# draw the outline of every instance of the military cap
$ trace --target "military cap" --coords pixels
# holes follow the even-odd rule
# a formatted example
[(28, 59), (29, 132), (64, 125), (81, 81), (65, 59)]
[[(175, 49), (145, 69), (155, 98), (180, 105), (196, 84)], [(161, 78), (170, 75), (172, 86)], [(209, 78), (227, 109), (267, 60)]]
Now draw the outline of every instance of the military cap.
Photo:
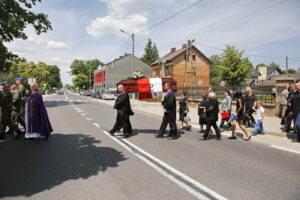
[(19, 77), (18, 77), (14, 79), (17, 80), (23, 81), (23, 78)]

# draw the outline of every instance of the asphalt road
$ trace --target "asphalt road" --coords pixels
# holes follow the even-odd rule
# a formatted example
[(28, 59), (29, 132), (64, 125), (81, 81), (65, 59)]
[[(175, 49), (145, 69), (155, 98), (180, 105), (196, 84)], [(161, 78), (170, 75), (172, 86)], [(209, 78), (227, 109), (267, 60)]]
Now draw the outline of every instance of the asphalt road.
[(298, 200), (300, 196), (300, 155), (271, 148), (264, 144), (239, 140), (229, 140), (224, 137), (221, 141), (216, 140), (213, 135), (209, 141), (198, 140), (201, 136), (197, 129), (185, 132), (180, 139), (175, 141), (166, 139), (157, 139), (153, 137), (161, 123), (161, 119), (138, 111), (131, 119), (135, 135), (125, 140), (117, 136), (111, 137), (105, 131), (113, 126), (116, 115), (116, 111), (112, 109), (112, 106), (92, 99), (67, 93), (66, 95), (54, 95), (47, 97), (45, 101), (54, 132), (48, 140), (25, 141), (21, 139), (17, 140), (10, 138), (0, 143), (0, 199), (57, 199), (117, 199), (143, 200), (157, 199), (161, 200), (176, 199), (250, 199), (285, 199)]

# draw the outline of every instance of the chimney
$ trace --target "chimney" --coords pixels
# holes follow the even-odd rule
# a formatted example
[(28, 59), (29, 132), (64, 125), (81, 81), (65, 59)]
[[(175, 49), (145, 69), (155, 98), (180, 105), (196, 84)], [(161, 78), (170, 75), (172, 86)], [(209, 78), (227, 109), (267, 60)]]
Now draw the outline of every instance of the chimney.
[(187, 48), (187, 45), (186, 44), (182, 44), (182, 49)]
[(171, 48), (171, 53), (175, 52), (176, 50), (175, 46), (174, 48)]

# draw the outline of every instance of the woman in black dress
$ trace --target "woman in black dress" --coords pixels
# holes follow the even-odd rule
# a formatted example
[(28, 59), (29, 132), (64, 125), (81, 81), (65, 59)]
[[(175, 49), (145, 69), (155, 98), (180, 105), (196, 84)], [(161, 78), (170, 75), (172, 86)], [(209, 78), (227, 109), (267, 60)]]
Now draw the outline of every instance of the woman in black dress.
[(182, 130), (184, 128), (184, 124), (188, 125), (187, 126), (187, 130), (190, 130), (191, 128), (191, 124), (190, 126), (186, 120), (185, 122), (185, 118), (186, 118), (189, 111), (188, 103), (187, 92), (185, 91), (182, 92), (183, 97), (179, 100), (179, 111), (178, 109), (179, 115), (179, 119), (181, 122), (182, 128), (181, 126)]
[(207, 94), (205, 94), (202, 96), (202, 100), (201, 102), (198, 106), (198, 113), (199, 117), (200, 131), (198, 132), (203, 133), (204, 133), (204, 131), (203, 127), (206, 123), (207, 125), (207, 121), (205, 109), (208, 102), (207, 98)]
[(236, 128), (236, 124), (237, 122), (240, 128), (241, 128), (244, 133), (246, 137), (245, 140), (248, 141), (251, 139), (251, 136), (243, 124), (243, 122), (245, 118), (245, 101), (241, 92), (238, 92), (234, 95), (236, 99), (236, 113), (233, 113), (237, 116), (237, 120), (234, 120), (230, 123), (232, 123), (232, 136), (228, 138), (231, 139), (236, 139), (236, 132), (235, 134)]

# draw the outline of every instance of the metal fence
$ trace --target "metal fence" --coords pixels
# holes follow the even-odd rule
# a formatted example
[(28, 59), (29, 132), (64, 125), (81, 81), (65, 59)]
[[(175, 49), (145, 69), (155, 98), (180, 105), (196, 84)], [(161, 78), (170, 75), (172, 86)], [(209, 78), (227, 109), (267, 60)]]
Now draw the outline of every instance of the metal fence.
[[(202, 99), (202, 96), (210, 91), (212, 91), (216, 93), (218, 99), (221, 100), (224, 98), (224, 91), (230, 91), (231, 95), (232, 96), (233, 96), (235, 92), (240, 91), (244, 93), (246, 87), (237, 86), (229, 87), (220, 87), (214, 86), (210, 87), (178, 87), (177, 94), (179, 97), (182, 91), (186, 91), (189, 98), (190, 99)], [(263, 103), (274, 104), (276, 100), (276, 94), (280, 93), (284, 89), (282, 88), (277, 88), (273, 86), (254, 86), (256, 87), (251, 87), (251, 88), (256, 96), (257, 100), (263, 102)]]

